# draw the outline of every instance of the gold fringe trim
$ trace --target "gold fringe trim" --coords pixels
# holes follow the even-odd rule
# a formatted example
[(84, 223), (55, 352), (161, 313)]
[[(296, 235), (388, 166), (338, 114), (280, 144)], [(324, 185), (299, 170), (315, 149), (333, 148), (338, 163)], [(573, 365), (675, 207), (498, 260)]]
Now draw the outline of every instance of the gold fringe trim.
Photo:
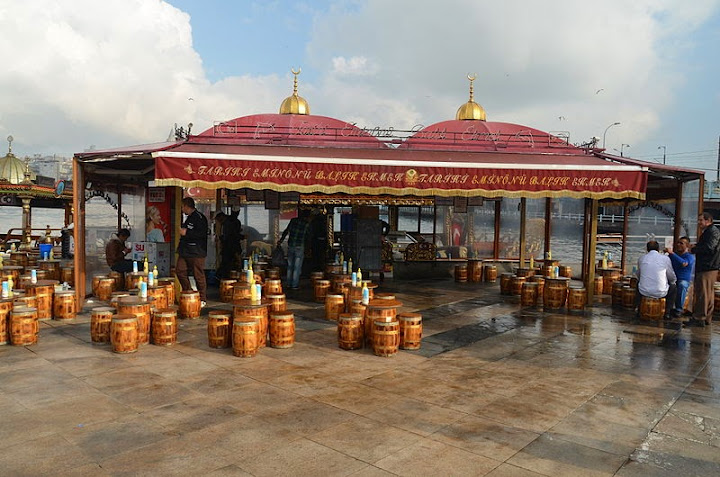
[(645, 200), (645, 194), (634, 190), (593, 192), (582, 192), (565, 190), (555, 191), (511, 191), (499, 189), (492, 190), (478, 189), (431, 189), (377, 187), (350, 187), (341, 185), (333, 186), (325, 186), (317, 185), (303, 186), (295, 184), (286, 185), (269, 182), (243, 181), (209, 181), (195, 180), (189, 181), (172, 178), (154, 180), (157, 186), (197, 187), (211, 190), (224, 188), (231, 189), (247, 188), (259, 190), (271, 190), (281, 192), (319, 193), (332, 194), (338, 193), (378, 195), (383, 194), (401, 196), (405, 195), (424, 196), (456, 197), (515, 198), (556, 198), (567, 197), (571, 198), (614, 199), (633, 198), (641, 200)]

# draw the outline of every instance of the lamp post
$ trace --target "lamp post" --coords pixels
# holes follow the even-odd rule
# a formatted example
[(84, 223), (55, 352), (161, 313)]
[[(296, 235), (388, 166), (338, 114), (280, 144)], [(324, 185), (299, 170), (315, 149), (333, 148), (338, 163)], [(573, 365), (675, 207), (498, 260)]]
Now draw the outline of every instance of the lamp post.
[(657, 150), (662, 149), (663, 149), (663, 163), (665, 166), (666, 162), (666, 146), (664, 145), (658, 146)]
[(628, 144), (621, 144), (621, 148), (620, 153), (621, 153), (621, 157), (625, 157), (623, 155), (623, 151), (624, 147), (628, 147), (629, 149), (630, 145)]
[(611, 127), (622, 124), (619, 122), (615, 122), (611, 124), (605, 129), (605, 130), (603, 134), (603, 149), (605, 149), (606, 137), (607, 132)]

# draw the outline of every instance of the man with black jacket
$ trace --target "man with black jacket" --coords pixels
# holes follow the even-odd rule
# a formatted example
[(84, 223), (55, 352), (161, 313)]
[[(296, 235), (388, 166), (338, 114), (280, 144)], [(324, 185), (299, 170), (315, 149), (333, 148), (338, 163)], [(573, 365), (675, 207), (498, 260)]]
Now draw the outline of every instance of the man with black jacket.
[(180, 239), (178, 249), (178, 258), (176, 266), (176, 273), (183, 291), (192, 290), (188, 275), (188, 269), (191, 269), (197, 285), (202, 307), (206, 305), (206, 292), (207, 288), (204, 270), (204, 264), (207, 253), (208, 222), (205, 216), (195, 208), (194, 199), (187, 197), (182, 200), (181, 210), (186, 216), (180, 230)]
[(693, 317), (687, 324), (691, 326), (703, 327), (711, 324), (714, 310), (714, 284), (717, 278), (720, 267), (720, 230), (713, 223), (713, 216), (705, 211), (698, 218), (698, 225), (702, 232), (696, 245), (690, 250), (696, 257), (694, 285), (694, 300)]

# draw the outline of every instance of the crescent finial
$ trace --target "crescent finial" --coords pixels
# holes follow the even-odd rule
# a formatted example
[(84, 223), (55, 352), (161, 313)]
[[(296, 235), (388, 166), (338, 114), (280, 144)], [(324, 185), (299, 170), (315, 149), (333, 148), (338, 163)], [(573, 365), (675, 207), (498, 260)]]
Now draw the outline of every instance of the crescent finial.
[(473, 81), (477, 78), (477, 74), (469, 74), (468, 73), (467, 78), (469, 81)]
[(291, 70), (292, 74), (297, 75), (299, 75), (301, 72), (302, 71), (301, 68), (298, 68), (298, 69), (296, 72), (294, 68), (291, 68)]

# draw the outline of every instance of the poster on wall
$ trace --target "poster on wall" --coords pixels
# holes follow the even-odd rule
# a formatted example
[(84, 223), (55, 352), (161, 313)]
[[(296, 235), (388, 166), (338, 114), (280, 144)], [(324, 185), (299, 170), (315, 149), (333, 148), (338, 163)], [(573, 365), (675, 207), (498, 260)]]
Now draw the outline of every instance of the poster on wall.
[(170, 235), (170, 219), (171, 215), (170, 204), (170, 200), (171, 194), (167, 193), (167, 187), (150, 187), (146, 196), (145, 235), (145, 240), (149, 242), (165, 242), (169, 241)]

